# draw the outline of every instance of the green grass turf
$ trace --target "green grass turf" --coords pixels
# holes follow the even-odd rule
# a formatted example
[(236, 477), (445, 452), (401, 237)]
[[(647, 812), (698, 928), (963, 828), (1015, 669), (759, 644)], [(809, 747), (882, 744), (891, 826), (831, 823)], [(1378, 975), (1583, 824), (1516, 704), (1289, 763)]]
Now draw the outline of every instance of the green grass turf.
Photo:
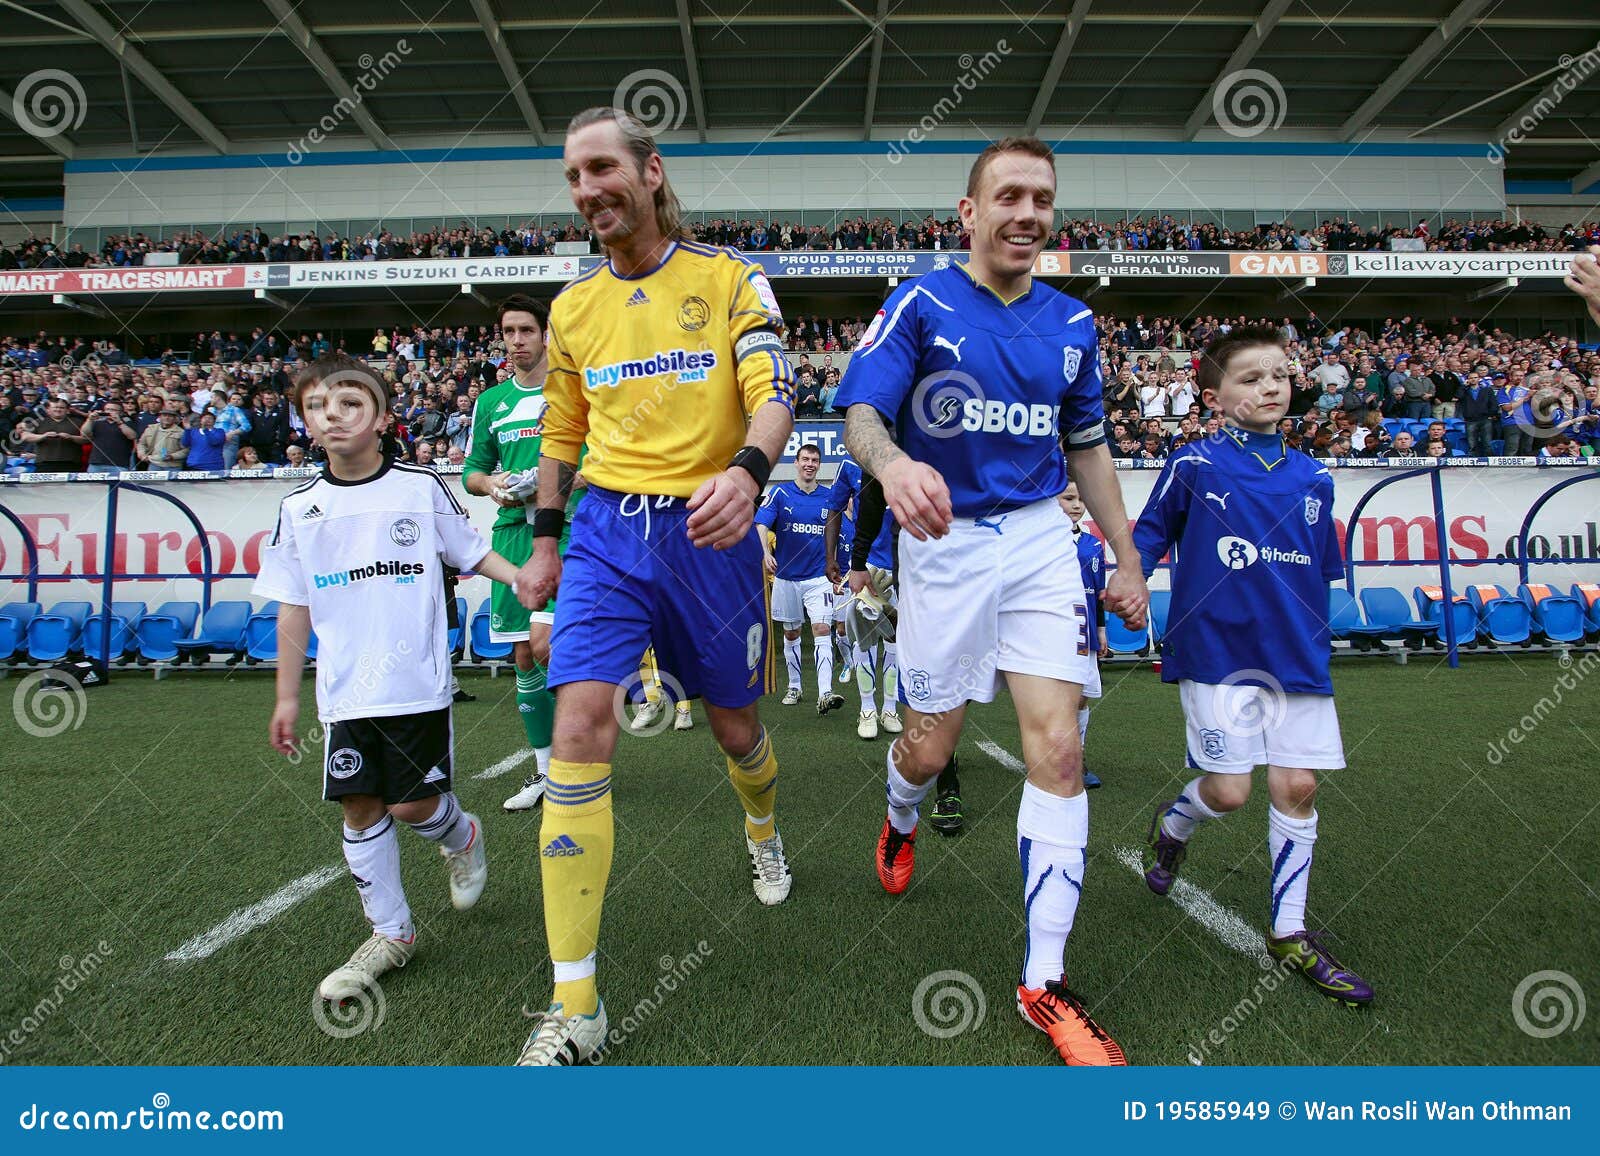
[[(382, 1027), (345, 1040), (323, 1035), (312, 1019), (314, 985), (367, 934), (355, 893), (343, 878), (202, 962), (165, 963), (165, 953), (307, 872), (341, 861), (337, 807), (320, 801), (316, 760), (293, 767), (265, 746), (271, 679), (267, 672), (151, 678), (133, 673), (89, 694), (82, 726), (46, 740), (22, 734), (7, 711), (0, 722), (0, 823), (8, 865), (0, 897), (0, 1041), (11, 1063), (509, 1063), (527, 1030), (523, 1005), (542, 1006), (550, 990), (539, 887), (538, 817), (499, 811), (522, 770), (485, 782), (471, 777), (520, 747), (511, 678), (463, 677), (480, 701), (457, 708), (457, 785), (464, 804), (486, 817), (492, 880), (475, 911), (454, 913), (437, 853), (402, 831), (405, 877), (421, 936), (414, 963), (388, 980)], [(1295, 977), (1236, 1018), (1262, 971), (1180, 910), (1152, 896), (1112, 850), (1141, 843), (1153, 808), (1186, 781), (1177, 693), (1146, 669), (1110, 668), (1090, 736), (1088, 762), (1108, 783), (1092, 796), (1091, 865), (1068, 957), (1071, 981), (1137, 1064), (1179, 1064), (1216, 1029), (1205, 1063), (1571, 1063), (1600, 1061), (1595, 1008), (1581, 1029), (1538, 1040), (1517, 1028), (1512, 991), (1532, 972), (1559, 970), (1600, 1000), (1600, 818), (1595, 797), (1600, 683), (1581, 684), (1496, 766), (1485, 755), (1564, 673), (1551, 655), (1475, 658), (1456, 672), (1428, 660), (1335, 667), (1350, 769), (1327, 777), (1311, 899), (1311, 924), (1335, 930), (1337, 950), (1375, 984), (1377, 1005), (1358, 1011), (1327, 1003)], [(735, 802), (702, 714), (693, 733), (624, 738), (616, 758), (617, 851), (601, 937), (600, 983), (615, 1025), (702, 941), (710, 950), (613, 1055), (621, 1063), (1054, 1063), (1044, 1038), (1021, 1024), (1012, 1002), (1024, 937), (1013, 825), (1021, 780), (976, 746), (981, 739), (1021, 752), (1009, 701), (972, 709), (960, 752), (970, 828), (948, 841), (924, 828), (914, 886), (898, 900), (881, 894), (869, 860), (883, 812), (883, 744), (857, 740), (848, 710), (820, 720), (809, 706), (763, 705), (782, 765), (777, 811), (797, 880), (790, 902), (771, 910), (753, 902)], [(1267, 905), (1266, 798), (1260, 788), (1247, 808), (1197, 835), (1184, 876), (1256, 926)], [(943, 969), (970, 974), (987, 1001), (982, 1024), (944, 1040), (919, 1030), (911, 1006), (920, 980)], [(71, 992), (58, 981), (103, 940), (111, 953)], [(24, 1023), (55, 992), (60, 1008)]]

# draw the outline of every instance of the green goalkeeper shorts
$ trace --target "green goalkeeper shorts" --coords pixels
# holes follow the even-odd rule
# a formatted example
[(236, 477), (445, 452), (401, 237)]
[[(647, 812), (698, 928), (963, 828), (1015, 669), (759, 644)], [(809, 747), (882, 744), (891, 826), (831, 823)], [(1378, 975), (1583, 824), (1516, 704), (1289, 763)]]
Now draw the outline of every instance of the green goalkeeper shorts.
[[(541, 612), (531, 612), (522, 606), (510, 586), (494, 582), (491, 591), (491, 640), (497, 642), (524, 642), (528, 640), (530, 623), (535, 620), (548, 624), (553, 623), (556, 602), (552, 598)], [(515, 566), (521, 567), (531, 555), (534, 542), (531, 524), (523, 523), (518, 525), (498, 526), (492, 530), (491, 548)]]

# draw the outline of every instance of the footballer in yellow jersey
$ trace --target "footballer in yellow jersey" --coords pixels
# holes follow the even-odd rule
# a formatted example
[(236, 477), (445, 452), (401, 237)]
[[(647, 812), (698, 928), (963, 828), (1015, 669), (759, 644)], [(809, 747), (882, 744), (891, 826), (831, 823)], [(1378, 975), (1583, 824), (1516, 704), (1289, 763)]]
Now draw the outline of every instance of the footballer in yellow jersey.
[[(760, 543), (752, 527), (757, 500), (793, 426), (793, 377), (781, 343), (782, 317), (760, 268), (731, 251), (693, 243), (683, 236), (680, 207), (650, 132), (621, 109), (601, 108), (581, 112), (570, 124), (563, 160), (572, 200), (607, 253), (607, 262), (568, 285), (553, 302), (533, 553), (518, 575), (518, 596), (525, 606), (540, 605), (559, 588), (548, 681), (557, 692), (554, 746), (540, 836), (544, 906), (555, 984), (553, 1000), (526, 1040), (519, 1065), (573, 1064), (593, 1059), (606, 1042), (606, 1018), (595, 981), (596, 944), (614, 842), (610, 782), (621, 703), (638, 676), (639, 655), (652, 643), (664, 682), (702, 700), (742, 809), (752, 885), (759, 901), (770, 906), (786, 899), (793, 884), (774, 816), (777, 761), (755, 703), (769, 687), (769, 621)], [(589, 496), (575, 514), (565, 558), (555, 549), (581, 448)]]

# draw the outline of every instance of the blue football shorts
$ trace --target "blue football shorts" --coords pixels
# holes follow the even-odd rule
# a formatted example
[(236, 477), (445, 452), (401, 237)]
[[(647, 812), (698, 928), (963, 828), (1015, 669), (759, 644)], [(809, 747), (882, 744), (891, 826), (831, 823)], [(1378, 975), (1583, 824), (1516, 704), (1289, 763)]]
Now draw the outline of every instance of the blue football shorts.
[(743, 708), (770, 691), (769, 610), (760, 543), (753, 531), (739, 544), (721, 551), (692, 546), (687, 532), (687, 499), (654, 495), (624, 494), (591, 485), (575, 516), (558, 595), (547, 683), (553, 688), (576, 681), (599, 681), (630, 688), (637, 684), (640, 659), (645, 649), (653, 645), (664, 688), (672, 698), (702, 698), (712, 706)]

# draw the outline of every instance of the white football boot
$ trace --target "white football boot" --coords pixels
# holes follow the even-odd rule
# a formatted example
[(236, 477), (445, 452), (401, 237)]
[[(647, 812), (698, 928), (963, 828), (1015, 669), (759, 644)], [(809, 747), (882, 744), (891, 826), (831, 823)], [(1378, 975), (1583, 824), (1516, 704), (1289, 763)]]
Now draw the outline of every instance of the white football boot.
[(790, 686), (786, 691), (782, 699), (782, 705), (789, 706), (797, 704), (802, 698), (802, 690), (797, 686)]
[(605, 1044), (607, 1032), (607, 1017), (602, 1001), (593, 1015), (564, 1015), (558, 1003), (535, 1017), (535, 1025), (523, 1047), (515, 1066), (572, 1066), (597, 1062)]
[(781, 837), (774, 828), (774, 834), (759, 842), (753, 841), (746, 832), (747, 849), (750, 859), (754, 892), (760, 903), (770, 906), (783, 902), (789, 895), (792, 885), (792, 875), (784, 855)]
[(546, 776), (538, 771), (524, 780), (521, 788), (512, 796), (506, 799), (503, 804), (503, 809), (508, 812), (515, 812), (533, 809), (541, 803), (546, 790)]
[(870, 709), (862, 710), (859, 717), (857, 731), (859, 737), (865, 740), (874, 740), (879, 734), (879, 721), (877, 713)]
[(630, 729), (636, 733), (642, 733), (649, 730), (660, 718), (665, 707), (665, 701), (662, 697), (653, 702), (647, 701), (640, 705), (630, 725)]
[(409, 941), (394, 939), (375, 931), (372, 936), (359, 946), (347, 962), (324, 978), (319, 986), (319, 993), (322, 998), (331, 1002), (355, 998), (372, 987), (377, 979), (391, 970), (404, 967), (415, 953), (415, 936)]
[(892, 710), (885, 710), (878, 713), (878, 720), (884, 731), (891, 734), (900, 734), (903, 730), (903, 725), (897, 712)]
[(678, 731), (685, 731), (693, 729), (694, 723), (689, 705), (687, 702), (679, 704), (675, 711), (674, 729)]
[(454, 854), (440, 847), (448, 866), (451, 903), (456, 910), (467, 910), (476, 904), (486, 884), (488, 873), (483, 826), (474, 814), (463, 812), (462, 818), (472, 825), (472, 836), (467, 846)]

